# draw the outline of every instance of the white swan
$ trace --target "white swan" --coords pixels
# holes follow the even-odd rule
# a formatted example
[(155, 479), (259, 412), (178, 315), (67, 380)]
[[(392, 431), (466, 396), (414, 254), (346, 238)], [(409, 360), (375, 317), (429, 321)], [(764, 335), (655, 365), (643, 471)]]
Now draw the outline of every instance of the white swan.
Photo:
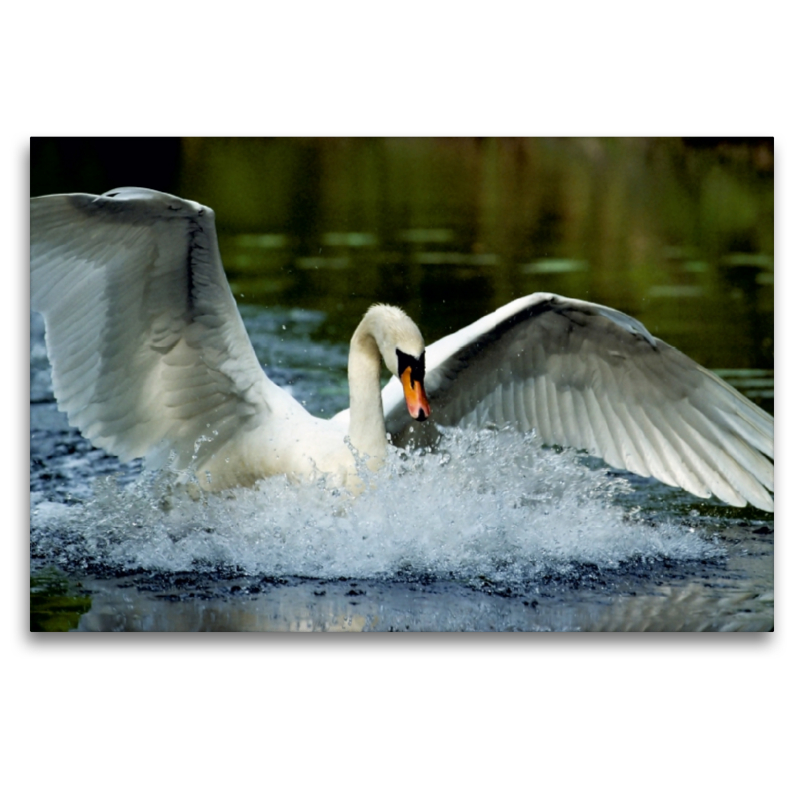
[[(378, 305), (368, 311), (352, 337), (348, 368), (351, 407), (328, 421), (315, 418), (265, 375), (251, 346), (223, 271), (211, 208), (153, 190), (126, 188), (100, 195), (54, 195), (31, 199), (31, 307), (43, 314), (58, 406), (92, 443), (125, 460), (143, 456), (147, 467), (159, 468), (172, 456), (176, 468), (192, 467), (203, 487), (213, 490), (249, 484), (276, 472), (300, 477), (328, 472), (347, 484), (355, 480), (354, 448), (376, 469), (386, 453), (386, 430), (400, 444), (413, 436), (436, 434), (434, 425), (511, 424), (522, 430), (535, 429), (545, 443), (581, 448), (617, 467), (735, 505), (773, 510), (773, 418), (707, 370), (652, 335), (635, 319), (604, 306), (542, 293), (521, 298), (426, 348), (417, 326), (399, 309)], [(380, 394), (380, 356), (394, 376)]]

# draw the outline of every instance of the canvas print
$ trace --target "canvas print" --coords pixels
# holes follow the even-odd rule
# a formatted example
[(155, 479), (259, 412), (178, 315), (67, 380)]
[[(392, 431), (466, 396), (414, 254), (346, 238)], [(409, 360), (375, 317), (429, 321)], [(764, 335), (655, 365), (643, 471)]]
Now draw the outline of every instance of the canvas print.
[(556, 138), (58, 139), (31, 139), (30, 263), (31, 311), (31, 629), (42, 631), (769, 631), (773, 629), (774, 463), (774, 149), (772, 139)]

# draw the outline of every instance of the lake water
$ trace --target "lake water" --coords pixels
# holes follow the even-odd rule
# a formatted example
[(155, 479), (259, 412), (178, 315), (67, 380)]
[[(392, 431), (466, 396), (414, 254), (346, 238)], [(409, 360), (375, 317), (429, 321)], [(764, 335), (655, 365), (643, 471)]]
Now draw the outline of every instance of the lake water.
[[(40, 317), (31, 315), (31, 522), (32, 626), (93, 630), (771, 630), (774, 620), (773, 515), (753, 509), (733, 509), (612, 469), (579, 453), (544, 448), (534, 439), (503, 431), (450, 431), (435, 452), (395, 453), (372, 487), (355, 501), (322, 485), (291, 486), (283, 477), (198, 502), (172, 491), (168, 475), (152, 475), (96, 450), (69, 426), (53, 401)], [(287, 140), (196, 140), (182, 143), (180, 184), (169, 189), (215, 207), (224, 262), (257, 354), (271, 377), (318, 414), (328, 417), (347, 405), (347, 340), (370, 302), (393, 302), (406, 307), (430, 342), (514, 298), (540, 289), (602, 302), (637, 316), (651, 331), (722, 375), (769, 411), (773, 411), (772, 168), (762, 148), (659, 141)], [(103, 191), (112, 186), (47, 189)]]

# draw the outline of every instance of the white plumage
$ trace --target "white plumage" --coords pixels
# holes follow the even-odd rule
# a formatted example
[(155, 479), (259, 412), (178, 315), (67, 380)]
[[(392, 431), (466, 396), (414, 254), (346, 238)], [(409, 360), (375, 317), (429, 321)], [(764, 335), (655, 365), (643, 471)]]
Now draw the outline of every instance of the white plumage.
[[(397, 443), (409, 442), (410, 413), (425, 417), (424, 397), (412, 403), (398, 379), (398, 350), (416, 364), (425, 347), (417, 327), (399, 310), (379, 305), (370, 310), (352, 338), (349, 371), (352, 408), (327, 421), (315, 418), (263, 373), (247, 336), (222, 268), (211, 210), (197, 203), (146, 189), (120, 189), (101, 195), (57, 195), (31, 199), (31, 306), (44, 315), (56, 399), (73, 424), (96, 445), (126, 460), (142, 455), (148, 467), (161, 467), (173, 453), (177, 468), (191, 467), (208, 489), (250, 484), (267, 475), (332, 473), (346, 483), (355, 476), (353, 456), (345, 436), (376, 466), (384, 455), (386, 430)], [(581, 448), (612, 465), (683, 488), (703, 498), (713, 495), (733, 505), (773, 510), (773, 418), (707, 370), (651, 334), (637, 321), (617, 310), (539, 292), (514, 301), (461, 330), (427, 347), (425, 383), (433, 420), (412, 425), (416, 436), (436, 434), (432, 421), (444, 426), (496, 424), (537, 431), (545, 443)], [(378, 381), (381, 355), (394, 376), (381, 395)]]

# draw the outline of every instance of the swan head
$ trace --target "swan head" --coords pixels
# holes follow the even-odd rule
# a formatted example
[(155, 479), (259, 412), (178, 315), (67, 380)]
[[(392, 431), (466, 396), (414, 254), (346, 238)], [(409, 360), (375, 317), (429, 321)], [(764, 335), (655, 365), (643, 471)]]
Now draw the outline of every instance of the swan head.
[(364, 323), (375, 341), (386, 365), (390, 372), (401, 381), (408, 410), (411, 417), (423, 422), (430, 414), (430, 407), (424, 388), (425, 364), (425, 343), (418, 327), (408, 315), (397, 307), (385, 305), (373, 305), (365, 315)]

